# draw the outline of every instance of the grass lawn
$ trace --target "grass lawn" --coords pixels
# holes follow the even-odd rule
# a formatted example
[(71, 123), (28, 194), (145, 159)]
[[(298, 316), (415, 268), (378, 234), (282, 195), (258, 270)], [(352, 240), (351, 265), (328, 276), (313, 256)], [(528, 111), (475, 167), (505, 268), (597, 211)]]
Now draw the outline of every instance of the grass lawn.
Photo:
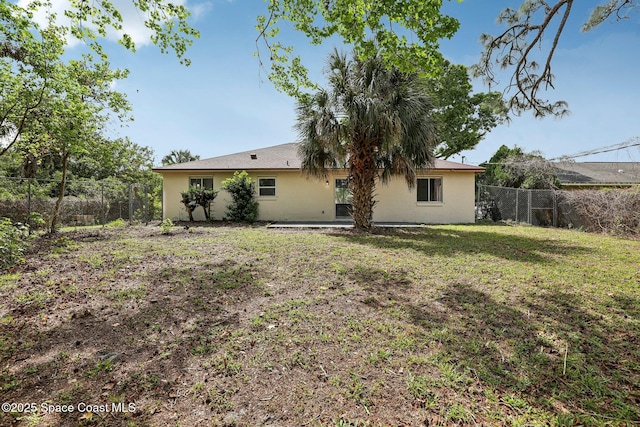
[(581, 425), (640, 426), (640, 242), (574, 231), (516, 226), (473, 225), (384, 230), (365, 235), (348, 230), (283, 230), (243, 227), (174, 228), (172, 235), (163, 235), (158, 227), (127, 227), (72, 231), (38, 240), (24, 263), (0, 276), (0, 401), (16, 404), (0, 412), (0, 426), (198, 426), (221, 425), (252, 426)]

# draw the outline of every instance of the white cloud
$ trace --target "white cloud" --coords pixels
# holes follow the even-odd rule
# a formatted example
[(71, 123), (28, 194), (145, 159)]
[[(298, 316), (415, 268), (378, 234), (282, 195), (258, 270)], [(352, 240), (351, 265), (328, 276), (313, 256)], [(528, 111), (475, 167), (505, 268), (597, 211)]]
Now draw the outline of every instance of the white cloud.
[[(70, 21), (64, 14), (65, 10), (70, 9), (70, 2), (67, 0), (52, 0), (50, 7), (41, 7), (33, 14), (33, 20), (42, 27), (45, 27), (48, 23), (48, 18), (51, 14), (56, 16), (56, 24), (62, 26), (69, 26)], [(18, 7), (26, 8), (35, 0), (19, 0), (17, 3)], [(67, 38), (67, 45), (72, 46), (80, 44), (79, 40), (69, 36)]]
[[(213, 3), (209, 1), (210, 2), (201, 3), (193, 5), (188, 7), (193, 19), (197, 21), (204, 18), (213, 8)], [(231, 1), (233, 0), (228, 0)]]

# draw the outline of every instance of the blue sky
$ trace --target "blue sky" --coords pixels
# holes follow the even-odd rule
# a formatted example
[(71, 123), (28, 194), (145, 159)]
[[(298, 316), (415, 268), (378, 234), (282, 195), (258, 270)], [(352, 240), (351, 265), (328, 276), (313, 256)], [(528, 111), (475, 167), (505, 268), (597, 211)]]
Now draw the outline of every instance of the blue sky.
[[(259, 67), (256, 57), (256, 15), (266, 13), (264, 0), (189, 0), (188, 6), (194, 13), (192, 23), (202, 34), (186, 55), (193, 61), (190, 67), (181, 66), (175, 56), (161, 54), (157, 48), (145, 43), (146, 36), (140, 28), (128, 27), (136, 32), (139, 46), (137, 53), (131, 53), (114, 44), (108, 46), (112, 65), (130, 69), (130, 78), (117, 84), (117, 89), (127, 94), (133, 106), (134, 122), (116, 132), (121, 136), (128, 136), (136, 143), (154, 148), (157, 163), (173, 149), (186, 149), (204, 158), (296, 141), (294, 100), (275, 90)], [(540, 149), (547, 158), (555, 157), (619, 143), (640, 135), (640, 12), (623, 22), (607, 22), (588, 33), (580, 33), (580, 26), (600, 0), (580, 0), (562, 37), (553, 66), (557, 89), (550, 94), (550, 98), (568, 101), (571, 115), (562, 119), (536, 119), (526, 114), (496, 128), (472, 151), (462, 153), (468, 163), (477, 164), (488, 159), (503, 144), (521, 146), (528, 151)], [(501, 28), (495, 24), (495, 16), (505, 7), (517, 7), (522, 0), (466, 0), (445, 2), (444, 10), (461, 21), (461, 29), (451, 40), (441, 41), (442, 52), (451, 62), (472, 65), (478, 60), (482, 48), (477, 40), (482, 32), (497, 34)], [(284, 41), (293, 44), (312, 74), (319, 79), (327, 53), (336, 45), (333, 41), (319, 47), (312, 47), (299, 35), (285, 31)], [(579, 159), (585, 161), (640, 161), (640, 147)], [(475, 82), (476, 91), (488, 90), (479, 82)], [(451, 160), (460, 161), (462, 156), (454, 156)]]

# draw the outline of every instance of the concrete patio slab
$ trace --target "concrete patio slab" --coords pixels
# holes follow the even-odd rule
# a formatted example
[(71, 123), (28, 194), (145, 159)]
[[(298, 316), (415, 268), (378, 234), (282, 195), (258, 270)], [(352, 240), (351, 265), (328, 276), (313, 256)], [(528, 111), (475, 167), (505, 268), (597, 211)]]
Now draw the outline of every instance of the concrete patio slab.
[[(353, 222), (277, 222), (268, 225), (267, 228), (353, 228)], [(407, 223), (379, 222), (381, 223), (373, 223), (373, 227), (385, 227), (408, 228), (412, 228), (427, 227), (423, 224)]]

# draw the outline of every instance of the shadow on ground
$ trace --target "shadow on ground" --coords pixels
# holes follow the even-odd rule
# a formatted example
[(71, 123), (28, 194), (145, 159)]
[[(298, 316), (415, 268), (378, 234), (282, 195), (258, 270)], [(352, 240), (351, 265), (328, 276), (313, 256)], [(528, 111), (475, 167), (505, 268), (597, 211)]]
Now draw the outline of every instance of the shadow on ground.
[(519, 235), (485, 231), (480, 231), (471, 227), (450, 228), (388, 229), (377, 229), (371, 234), (365, 234), (356, 232), (348, 233), (336, 233), (335, 236), (357, 244), (368, 245), (383, 249), (409, 249), (428, 255), (454, 256), (458, 254), (483, 254), (495, 257), (522, 262), (543, 263), (551, 263), (558, 262), (558, 257), (572, 256), (587, 252), (591, 249), (558, 240), (545, 240)]
[[(484, 396), (477, 399), (500, 405), (506, 413), (513, 417), (510, 422), (521, 416), (530, 421), (541, 411), (555, 415), (556, 425), (600, 425), (640, 421), (640, 328), (637, 321), (640, 308), (640, 298), (632, 295), (610, 296), (611, 316), (606, 318), (587, 308), (594, 303), (577, 293), (560, 290), (534, 291), (516, 301), (498, 301), (490, 294), (470, 284), (454, 284), (440, 290), (438, 299), (415, 297), (419, 284), (412, 283), (406, 276), (400, 273), (390, 280), (384, 278), (385, 272), (372, 268), (359, 273), (352, 280), (366, 278), (369, 306), (376, 311), (386, 310), (391, 300), (395, 310), (400, 310), (415, 327), (415, 334), (425, 346), (434, 366), (439, 366), (444, 360), (451, 369), (460, 373), (459, 383), (451, 385), (455, 392), (464, 395), (475, 389), (484, 390)], [(346, 238), (378, 244), (380, 237), (356, 237)], [(423, 244), (401, 239), (403, 247), (419, 247), (424, 250)]]

